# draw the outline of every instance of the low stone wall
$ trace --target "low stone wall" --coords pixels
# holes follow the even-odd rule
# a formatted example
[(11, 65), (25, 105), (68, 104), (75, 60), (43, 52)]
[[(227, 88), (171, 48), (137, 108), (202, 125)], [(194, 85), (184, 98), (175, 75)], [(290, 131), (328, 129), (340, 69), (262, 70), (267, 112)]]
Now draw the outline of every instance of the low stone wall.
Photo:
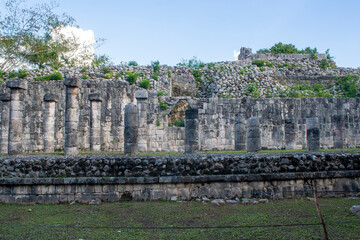
[(85, 203), (116, 202), (122, 200), (169, 200), (175, 198), (181, 200), (191, 200), (203, 197), (228, 199), (245, 197), (250, 198), (292, 198), (312, 195), (312, 181), (316, 181), (317, 187), (321, 196), (328, 197), (360, 195), (360, 171), (341, 171), (339, 172), (299, 173), (265, 174), (223, 175), (213, 175), (178, 177), (152, 177), (108, 178), (45, 178), (41, 179), (33, 178), (24, 179), (20, 178), (6, 179), (0, 179), (0, 203), (42, 204), (47, 203), (70, 203), (74, 201)]
[(59, 177), (151, 177), (174, 176), (192, 176), (215, 175), (250, 174), (271, 173), (294, 172), (346, 171), (355, 170), (360, 170), (360, 153), (290, 153), (286, 154), (254, 154), (232, 155), (228, 154), (202, 155), (201, 154), (191, 155), (157, 156), (95, 156), (73, 157), (47, 156), (7, 157), (0, 158), (0, 177), (5, 178), (36, 178)]
[(37, 156), (21, 157), (6, 157), (0, 158), (0, 203), (68, 203), (72, 201), (77, 201), (83, 203), (93, 203), (118, 201), (123, 199), (148, 200), (170, 199), (174, 197), (183, 200), (189, 200), (203, 197), (214, 198), (257, 197), (280, 198), (288, 198), (304, 196), (311, 193), (313, 180), (317, 182), (318, 190), (325, 196), (356, 195), (360, 193), (360, 153), (324, 153), (320, 154), (306, 153), (289, 153), (285, 154), (201, 155), (155, 156), (113, 156), (55, 157), (41, 157)]

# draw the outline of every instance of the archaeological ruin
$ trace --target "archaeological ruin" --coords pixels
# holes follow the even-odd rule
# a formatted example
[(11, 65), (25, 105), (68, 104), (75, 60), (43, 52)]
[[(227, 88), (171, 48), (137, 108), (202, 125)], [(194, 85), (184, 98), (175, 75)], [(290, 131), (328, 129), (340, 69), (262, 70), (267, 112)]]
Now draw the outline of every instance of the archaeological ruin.
[[(309, 54), (252, 54), (251, 49), (241, 48), (237, 61), (206, 64), (202, 67), (192, 68), (184, 66), (162, 66), (155, 73), (152, 66), (110, 66), (106, 72), (100, 68), (65, 68), (57, 70), (47, 69), (43, 72), (31, 71), (25, 79), (10, 78), (0, 85), (1, 115), (0, 202), (11, 203), (52, 203), (118, 201), (122, 199), (151, 200), (175, 198), (185, 200), (200, 198), (273, 197), (279, 198), (304, 196), (315, 180), (324, 196), (344, 195), (344, 191), (355, 194), (360, 193), (360, 153), (339, 153), (320, 152), (321, 149), (360, 148), (360, 98), (341, 97), (341, 91), (335, 86), (342, 77), (360, 74), (359, 69), (337, 67), (325, 54), (318, 54), (315, 58)], [(327, 97), (314, 97), (311, 90), (306, 89), (301, 97), (283, 96), (292, 85), (301, 90), (300, 83), (325, 92)], [(61, 73), (65, 80), (40, 81), (39, 77), (57, 71)], [(210, 151), (227, 150), (247, 151), (247, 154), (199, 154), (200, 151)], [(138, 154), (140, 153), (180, 152), (186, 154), (158, 156)], [(265, 150), (292, 150), (296, 152), (262, 154), (258, 152)], [(142, 88), (140, 83), (145, 79), (150, 80), (150, 89)], [(136, 76), (135, 83), (129, 84), (129, 76)], [(125, 153), (110, 156), (111, 151)], [(330, 65), (321, 68), (323, 61)], [(49, 154), (64, 151), (63, 155)], [(85, 151), (89, 155), (77, 155)]]

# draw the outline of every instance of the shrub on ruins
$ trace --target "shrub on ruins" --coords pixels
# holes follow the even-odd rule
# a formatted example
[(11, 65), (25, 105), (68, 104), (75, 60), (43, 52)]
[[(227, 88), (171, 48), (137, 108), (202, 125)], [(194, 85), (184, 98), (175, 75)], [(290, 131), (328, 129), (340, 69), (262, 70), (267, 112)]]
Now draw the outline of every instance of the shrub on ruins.
[(338, 90), (340, 90), (343, 97), (348, 97), (352, 98), (356, 97), (360, 97), (360, 75), (348, 75), (344, 77), (342, 77), (337, 81), (336, 86)]
[(157, 61), (151, 61), (151, 65), (153, 69), (153, 72), (158, 74), (160, 70), (160, 63), (157, 59)]
[(159, 101), (159, 106), (161, 110), (167, 110), (169, 107), (170, 106), (165, 103), (161, 101)]
[(251, 97), (255, 98), (259, 98), (261, 94), (260, 90), (255, 82), (250, 83), (247, 87), (247, 89), (244, 94)]
[(138, 66), (138, 63), (135, 61), (133, 60), (128, 62), (128, 66)]
[(140, 81), (139, 80), (139, 85), (141, 88), (148, 89), (150, 88), (150, 80), (146, 78), (144, 79)]
[(140, 74), (136, 72), (132, 72), (128, 71), (130, 72), (126, 72), (126, 76), (127, 75), (125, 79), (127, 80), (125, 81), (128, 81), (130, 85), (134, 84), (139, 76)]
[(173, 121), (168, 123), (168, 126), (184, 127), (185, 127), (185, 120), (183, 119), (177, 119), (179, 120), (175, 120)]
[(311, 56), (311, 58), (317, 58), (317, 54), (318, 54), (317, 48), (313, 48), (307, 47), (304, 49), (299, 50), (292, 44), (283, 44), (282, 42), (278, 42), (280, 43), (277, 43), (269, 49), (264, 48), (257, 51), (257, 53), (274, 53), (293, 54), (310, 54)]
[(36, 77), (35, 80), (40, 81), (56, 80), (63, 80), (63, 77), (61, 73), (59, 72), (55, 72), (53, 73), (52, 73), (48, 75)]
[(191, 68), (201, 68), (205, 66), (205, 63), (200, 60), (196, 57), (195, 56), (191, 59), (181, 59), (181, 62), (176, 65), (179, 66), (185, 66)]
[(252, 64), (258, 66), (256, 67), (261, 67), (265, 66), (265, 60), (259, 59), (254, 59), (252, 63)]

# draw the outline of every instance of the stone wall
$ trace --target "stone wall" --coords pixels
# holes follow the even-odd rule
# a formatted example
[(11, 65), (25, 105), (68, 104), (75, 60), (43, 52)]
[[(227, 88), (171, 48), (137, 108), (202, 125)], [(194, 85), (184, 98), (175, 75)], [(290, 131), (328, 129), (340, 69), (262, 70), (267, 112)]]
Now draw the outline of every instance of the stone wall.
[(311, 193), (313, 182), (316, 182), (319, 193), (323, 196), (339, 196), (360, 194), (360, 154), (337, 154), (333, 153), (323, 154), (293, 153), (289, 154), (266, 155), (262, 154), (248, 155), (194, 155), (172, 156), (139, 156), (135, 157), (123, 156), (88, 156), (72, 158), (31, 156), (27, 157), (1, 157), (0, 162), (0, 202), (29, 204), (40, 203), (68, 203), (75, 201), (82, 203), (90, 203), (110, 202), (122, 200), (148, 200), (171, 199), (190, 200), (203, 197), (228, 199), (245, 197), (288, 198), (301, 197)]
[(318, 117), (320, 122), (320, 142), (324, 148), (332, 148), (334, 145), (334, 138), (336, 129), (336, 124), (334, 120), (334, 115), (341, 115), (345, 122), (344, 126), (345, 142), (346, 147), (360, 147), (360, 136), (359, 125), (360, 115), (358, 110), (360, 106), (360, 99), (351, 98), (333, 99), (322, 98), (314, 99), (307, 98), (297, 99), (285, 99), (281, 98), (267, 99), (255, 99), (251, 98), (233, 99), (216, 99), (203, 99), (203, 101), (199, 101), (200, 113), (200, 128), (201, 150), (222, 150), (235, 148), (234, 135), (234, 130), (236, 117), (241, 116), (247, 119), (253, 116), (259, 117), (262, 143), (262, 148), (273, 149), (281, 149), (285, 148), (285, 118), (294, 118), (295, 123), (296, 149), (305, 149), (307, 144), (306, 141), (306, 118)]
[[(89, 93), (99, 93), (103, 99), (101, 106), (101, 149), (107, 151), (123, 151), (123, 126), (124, 107), (127, 103), (136, 102), (135, 95), (135, 86), (131, 86), (126, 82), (118, 80), (82, 80), (82, 86), (80, 90), (79, 99), (80, 110), (79, 115), (79, 149), (90, 149), (89, 127), (90, 121), (90, 106)], [(55, 108), (55, 149), (63, 149), (64, 144), (65, 98), (65, 89), (63, 81), (48, 81), (44, 82), (32, 81), (28, 81), (28, 88), (21, 96), (24, 105), (23, 128), (23, 150), (27, 152), (43, 150), (44, 122), (44, 117), (45, 103), (43, 99), (44, 95), (50, 93), (56, 95), (58, 99)], [(4, 93), (8, 93), (9, 89), (3, 84), (0, 89)]]
[[(97, 150), (106, 151), (123, 151), (124, 141), (124, 106), (129, 103), (139, 104), (139, 151), (185, 151), (185, 127), (168, 126), (172, 118), (181, 116), (173, 111), (179, 111), (178, 103), (182, 103), (180, 107), (199, 108), (199, 136), (200, 150), (235, 150), (235, 130), (236, 118), (241, 117), (246, 120), (251, 117), (259, 117), (262, 145), (266, 149), (285, 149), (285, 118), (293, 118), (295, 125), (295, 149), (306, 149), (306, 118), (318, 117), (320, 124), (320, 142), (323, 148), (333, 148), (338, 128), (336, 120), (339, 116), (342, 120), (341, 133), (344, 135), (344, 147), (360, 147), (359, 115), (360, 99), (356, 98), (323, 98), (313, 99), (309, 98), (297, 99), (273, 98), (229, 98), (210, 98), (198, 99), (187, 97), (176, 97), (164, 96), (158, 97), (156, 93), (144, 91), (146, 96), (135, 96), (136, 87), (120, 80), (82, 80), (82, 86), (79, 91), (79, 109), (78, 144), (79, 150), (90, 150), (90, 146), (92, 113), (99, 114), (100, 123), (98, 130), (99, 137)], [(64, 145), (64, 134), (65, 89), (62, 81), (33, 82), (29, 81), (28, 86), (21, 96), (24, 108), (22, 126), (22, 134), (23, 152), (44, 151), (44, 138), (48, 138), (44, 131), (51, 128), (43, 121), (48, 119), (46, 105), (50, 99), (44, 99), (44, 95), (56, 96), (57, 101), (53, 103), (55, 107), (55, 115), (53, 119), (54, 129), (54, 139), (53, 150), (62, 149)], [(4, 109), (3, 114), (10, 114), (6, 110), (9, 103), (8, 93), (9, 89), (2, 85), (3, 97), (7, 95), (1, 103)], [(103, 100), (98, 102), (99, 110), (91, 110), (90, 94), (98, 93), (98, 98)], [(8, 128), (4, 124), (4, 145), (8, 137), (5, 133)], [(8, 122), (8, 116), (3, 116), (4, 123)], [(167, 105), (167, 109), (161, 109), (160, 104)], [(6, 148), (2, 149), (6, 154)]]

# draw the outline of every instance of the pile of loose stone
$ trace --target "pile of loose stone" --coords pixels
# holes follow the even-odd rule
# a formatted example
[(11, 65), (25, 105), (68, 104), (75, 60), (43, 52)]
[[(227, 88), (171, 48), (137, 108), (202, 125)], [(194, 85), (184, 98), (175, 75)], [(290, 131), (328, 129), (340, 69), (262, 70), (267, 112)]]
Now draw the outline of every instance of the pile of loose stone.
[[(286, 89), (287, 85), (292, 83), (286, 83), (287, 79), (313, 79), (321, 78), (332, 79), (335, 81), (336, 77), (360, 73), (360, 69), (331, 67), (321, 68), (319, 60), (310, 58), (296, 59), (285, 58), (266, 60), (264, 67), (259, 67), (254, 64), (252, 59), (224, 62), (210, 63), (200, 68), (191, 68), (184, 66), (173, 66), (162, 65), (157, 73), (158, 78), (154, 77), (154, 70), (152, 66), (108, 66), (106, 72), (103, 67), (80, 67), (53, 69), (33, 70), (28, 73), (27, 80), (32, 80), (39, 76), (47, 75), (55, 72), (59, 72), (65, 77), (71, 76), (71, 77), (95, 79), (126, 81), (127, 73), (134, 72), (138, 73), (137, 86), (140, 80), (146, 79), (150, 80), (150, 90), (156, 91), (165, 91), (170, 95), (173, 85), (182, 86), (181, 81), (187, 82), (189, 78), (193, 80), (195, 86), (194, 72), (200, 73), (196, 79), (198, 91), (197, 97), (243, 97), (248, 90), (249, 85), (255, 85), (260, 92), (260, 97), (266, 97), (269, 92), (275, 97), (280, 90)], [(330, 65), (335, 63), (329, 60)]]

